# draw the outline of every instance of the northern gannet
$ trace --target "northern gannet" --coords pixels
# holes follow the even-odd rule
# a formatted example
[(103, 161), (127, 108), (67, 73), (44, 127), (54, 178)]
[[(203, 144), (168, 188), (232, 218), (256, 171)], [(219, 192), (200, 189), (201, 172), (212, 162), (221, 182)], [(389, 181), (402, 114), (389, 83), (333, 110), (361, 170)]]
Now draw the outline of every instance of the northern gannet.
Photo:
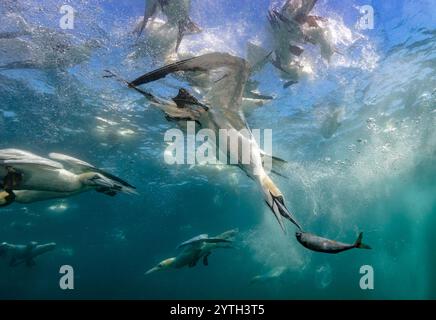
[(236, 228), (234, 230), (230, 230), (214, 237), (210, 237), (206, 234), (202, 234), (180, 244), (177, 248), (181, 250), (177, 256), (163, 260), (154, 267), (145, 272), (146, 275), (153, 273), (153, 272), (165, 270), (172, 268), (178, 269), (186, 266), (190, 267), (194, 267), (201, 258), (203, 263), (206, 267), (208, 264), (208, 258), (212, 252), (214, 250), (218, 248), (233, 248), (234, 238), (238, 232)]
[(0, 205), (7, 205), (14, 201), (25, 203), (54, 198), (65, 197), (90, 190), (94, 190), (112, 196), (119, 192), (128, 193), (135, 193), (134, 187), (125, 181), (90, 164), (81, 160), (65, 155), (57, 153), (49, 153), (50, 159), (41, 157), (29, 152), (17, 149), (2, 149), (0, 152), (0, 190), (4, 190), (0, 193)]

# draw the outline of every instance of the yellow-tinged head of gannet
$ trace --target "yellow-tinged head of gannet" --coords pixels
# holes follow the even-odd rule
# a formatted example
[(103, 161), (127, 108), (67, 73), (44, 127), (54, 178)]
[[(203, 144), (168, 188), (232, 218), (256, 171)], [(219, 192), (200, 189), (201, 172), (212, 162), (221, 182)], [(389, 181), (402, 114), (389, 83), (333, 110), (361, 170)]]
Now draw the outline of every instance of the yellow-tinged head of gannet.
[(175, 257), (171, 257), (173, 258), (169, 258), (162, 261), (154, 267), (145, 272), (145, 275), (147, 275), (157, 271), (160, 271), (168, 269), (174, 266), (176, 259)]
[(281, 192), (268, 175), (264, 174), (259, 179), (260, 184), (262, 188), (265, 199), (266, 202), (273, 212), (281, 227), (285, 232), (285, 228), (283, 223), (282, 218), (286, 218), (296, 225), (300, 230), (302, 229), (300, 225), (297, 221), (294, 216), (285, 206), (283, 196)]
[(96, 172), (88, 172), (80, 174), (78, 178), (82, 185), (92, 187), (106, 187), (110, 188), (114, 187), (114, 185), (113, 181), (101, 174)]
[(9, 205), (10, 204), (14, 202), (15, 198), (14, 192), (10, 191), (1, 190), (0, 193), (0, 207)]

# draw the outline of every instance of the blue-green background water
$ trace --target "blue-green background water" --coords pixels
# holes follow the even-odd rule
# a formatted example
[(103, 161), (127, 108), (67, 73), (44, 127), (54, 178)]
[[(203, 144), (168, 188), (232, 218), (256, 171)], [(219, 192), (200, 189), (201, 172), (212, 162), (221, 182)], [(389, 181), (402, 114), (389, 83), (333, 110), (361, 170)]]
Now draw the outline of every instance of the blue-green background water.
[[(288, 160), (287, 179), (275, 178), (286, 199), (286, 203), (308, 230), (335, 239), (353, 242), (359, 230), (364, 232), (364, 241), (373, 247), (372, 251), (354, 250), (336, 255), (326, 255), (310, 252), (296, 242), (291, 224), (287, 236), (282, 233), (253, 182), (238, 168), (170, 166), (163, 161), (165, 131), (175, 126), (138, 96), (113, 81), (101, 78), (103, 69), (115, 69), (130, 79), (156, 67), (146, 58), (130, 61), (126, 57), (133, 50), (131, 32), (134, 22), (143, 12), (143, 1), (69, 1), (77, 11), (76, 28), (68, 32), (82, 40), (97, 38), (103, 44), (88, 61), (67, 70), (0, 70), (0, 148), (20, 148), (44, 155), (54, 151), (72, 155), (106, 169), (126, 179), (138, 188), (139, 196), (118, 195), (115, 199), (91, 192), (66, 199), (23, 205), (16, 204), (0, 210), (0, 241), (18, 243), (55, 241), (58, 245), (56, 251), (39, 258), (35, 268), (11, 268), (0, 259), (0, 298), (178, 298), (351, 299), (436, 299), (436, 261), (434, 228), (436, 224), (436, 134), (435, 130), (436, 102), (436, 11), (431, 1), (323, 1), (317, 4), (315, 12), (335, 22), (335, 38), (342, 55), (335, 55), (329, 66), (320, 59), (316, 49), (309, 53), (315, 75), (285, 90), (274, 69), (268, 66), (256, 77), (262, 80), (261, 89), (278, 97), (272, 103), (249, 113), (246, 117), (252, 128), (273, 128), (273, 154)], [(245, 40), (255, 39), (267, 45), (266, 13), (271, 1), (193, 0), (192, 17), (206, 32), (183, 40), (182, 49), (206, 44), (214, 49), (245, 56)], [(161, 260), (174, 255), (177, 244), (200, 233), (217, 234), (235, 227), (240, 229), (238, 249), (213, 252), (208, 267), (201, 266), (143, 276), (144, 272)], [(60, 1), (2, 1), (2, 10), (18, 11), (32, 23), (58, 28)], [(356, 6), (371, 4), (375, 11), (375, 29), (363, 31), (355, 28), (359, 13)], [(330, 104), (343, 108), (341, 124), (329, 139), (322, 136)], [(71, 264), (75, 271), (75, 291), (59, 290), (59, 266)], [(370, 264), (375, 270), (375, 289), (367, 292), (359, 288), (359, 267)], [(250, 285), (250, 278), (278, 267), (287, 267), (279, 278)], [(156, 93), (163, 92), (158, 85), (153, 87)]]

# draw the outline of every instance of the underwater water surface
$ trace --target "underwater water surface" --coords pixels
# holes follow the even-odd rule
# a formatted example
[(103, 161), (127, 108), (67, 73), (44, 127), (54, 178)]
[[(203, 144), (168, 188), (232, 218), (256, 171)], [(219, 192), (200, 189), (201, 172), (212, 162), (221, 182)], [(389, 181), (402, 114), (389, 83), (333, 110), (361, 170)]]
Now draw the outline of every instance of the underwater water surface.
[[(6, 260), (0, 259), (0, 298), (119, 299), (436, 299), (436, 293), (436, 129), (436, 10), (432, 1), (319, 0), (314, 10), (316, 14), (329, 18), (334, 41), (341, 54), (335, 54), (329, 64), (321, 58), (316, 47), (308, 48), (307, 56), (312, 70), (311, 75), (286, 89), (276, 70), (269, 64), (255, 76), (262, 91), (276, 97), (270, 103), (245, 113), (251, 128), (272, 129), (274, 155), (286, 160), (286, 177), (273, 178), (284, 195), (288, 207), (309, 231), (329, 238), (352, 243), (360, 230), (373, 250), (352, 250), (335, 255), (322, 254), (307, 250), (296, 241), (293, 226), (287, 222), (288, 233), (283, 234), (255, 184), (242, 170), (232, 166), (168, 165), (164, 160), (166, 130), (177, 127), (138, 94), (103, 76), (103, 70), (112, 69), (130, 80), (163, 64), (146, 56), (132, 57), (136, 39), (132, 34), (135, 22), (143, 13), (144, 1), (95, 0), (68, 2), (76, 10), (75, 29), (63, 30), (80, 43), (94, 38), (99, 44), (85, 61), (61, 69), (37, 68), (0, 68), (0, 148), (19, 148), (44, 156), (51, 152), (60, 152), (82, 159), (121, 177), (137, 187), (138, 196), (122, 194), (112, 197), (90, 191), (69, 198), (26, 204), (14, 204), (0, 209), (0, 242), (27, 244), (32, 241), (57, 243), (56, 250), (38, 258), (36, 267), (9, 267)], [(179, 50), (188, 52), (220, 51), (244, 57), (248, 40), (268, 46), (266, 27), (268, 8), (283, 2), (262, 0), (192, 0), (191, 16), (203, 29), (202, 33), (184, 37)], [(165, 258), (173, 256), (179, 243), (203, 233), (214, 235), (235, 228), (239, 229), (236, 248), (213, 251), (208, 264), (144, 275), (147, 270)], [(15, 12), (35, 24), (58, 30), (62, 1), (0, 1), (0, 15)], [(359, 30), (356, 26), (361, 5), (372, 5), (375, 15), (374, 30)], [(59, 289), (60, 265), (74, 266), (75, 290)], [(374, 268), (374, 290), (362, 290), (359, 285), (363, 264)], [(0, 50), (0, 66), (19, 55), (15, 48), (2, 46)], [(155, 94), (170, 95), (176, 91), (162, 86), (173, 81), (166, 79), (150, 86)], [(43, 43), (31, 52), (37, 58), (45, 53)], [(254, 276), (272, 274), (264, 281), (252, 281)], [(2, 24), (2, 30), (15, 27), (11, 24)]]

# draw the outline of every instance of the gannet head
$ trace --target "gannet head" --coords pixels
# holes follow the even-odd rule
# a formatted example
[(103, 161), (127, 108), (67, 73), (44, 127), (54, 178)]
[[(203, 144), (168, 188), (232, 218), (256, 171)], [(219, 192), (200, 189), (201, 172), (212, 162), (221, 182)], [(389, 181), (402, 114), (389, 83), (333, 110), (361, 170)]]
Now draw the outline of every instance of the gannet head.
[(14, 202), (15, 198), (16, 198), (15, 194), (12, 190), (8, 190), (8, 191), (3, 190), (1, 191), (0, 192), (0, 207), (9, 205)]
[(96, 188), (102, 188), (100, 187), (109, 188), (114, 188), (115, 186), (112, 180), (99, 173), (95, 172), (88, 172), (79, 175), (79, 179), (81, 183), (85, 186)]
[(294, 216), (286, 207), (284, 203), (283, 195), (271, 179), (266, 175), (261, 179), (260, 183), (263, 190), (264, 196), (266, 202), (273, 212), (284, 232), (285, 228), (282, 219), (283, 218), (290, 220), (294, 224), (301, 230), (301, 227), (297, 221)]
[(174, 265), (176, 258), (174, 257), (172, 258), (166, 259), (160, 262), (159, 264), (145, 272), (145, 275), (147, 275), (157, 271), (160, 271), (165, 270), (172, 267)]

